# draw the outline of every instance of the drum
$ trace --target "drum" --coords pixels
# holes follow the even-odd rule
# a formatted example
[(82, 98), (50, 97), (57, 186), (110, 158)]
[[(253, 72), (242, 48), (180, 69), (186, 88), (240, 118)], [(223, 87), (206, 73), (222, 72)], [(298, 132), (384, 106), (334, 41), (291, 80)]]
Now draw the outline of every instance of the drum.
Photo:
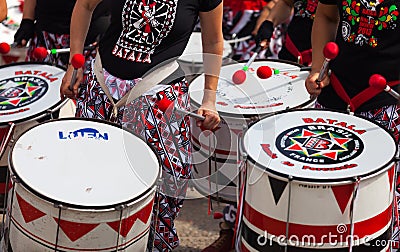
[[(202, 47), (201, 32), (192, 32), (187, 45), (182, 55), (178, 59), (178, 63), (179, 61), (181, 67), (185, 73), (186, 77), (189, 81), (193, 79), (189, 76), (195, 76), (201, 74), (203, 70), (203, 60)], [(222, 60), (225, 65), (229, 60), (230, 55), (231, 57), (232, 50), (231, 46), (228, 42), (224, 41)]]
[[(0, 42), (5, 42), (11, 45), (14, 41), (14, 36), (19, 27), (20, 23), (22, 19), (22, 12), (23, 0), (7, 0), (7, 18), (3, 21), (0, 26)], [(25, 60), (27, 52), (27, 47), (21, 48), (12, 47), (9, 53), (1, 55), (0, 60), (0, 65), (11, 64), (9, 63), (20, 62), (26, 61)]]
[(0, 203), (3, 208), (3, 199), (5, 191), (5, 183), (8, 163), (7, 159), (9, 150), (7, 146), (7, 136), (16, 137), (28, 128), (45, 120), (58, 117), (59, 110), (65, 102), (61, 100), (59, 92), (61, 83), (65, 70), (61, 68), (41, 63), (16, 63), (8, 65), (0, 66), (0, 142), (2, 142), (2, 153), (0, 150)]
[(395, 158), (397, 151), (397, 145), (392, 135), (387, 130), (371, 120), (361, 117), (337, 112), (312, 109), (305, 109), (273, 114), (251, 125), (244, 135), (240, 150), (240, 163), (244, 176), (241, 198), (242, 215), (240, 233), (241, 251), (282, 251), (282, 248), (288, 246), (288, 251), (350, 251), (349, 246), (356, 251), (387, 251), (391, 238), (392, 205), (394, 196)]
[[(236, 179), (238, 174), (237, 165), (237, 153), (238, 139), (245, 128), (253, 121), (275, 112), (295, 108), (312, 106), (314, 99), (310, 98), (304, 84), (308, 71), (301, 71), (300, 65), (276, 60), (266, 60), (264, 61), (254, 61), (247, 73), (247, 79), (242, 85), (233, 84), (231, 78), (232, 74), (243, 67), (244, 63), (226, 65), (222, 67), (217, 92), (217, 109), (222, 120), (214, 134), (214, 140), (209, 143), (210, 137), (198, 127), (192, 127), (192, 140), (194, 148), (193, 159), (194, 163), (193, 184), (203, 195), (210, 195), (224, 202), (236, 202)], [(191, 84), (189, 90), (193, 110), (199, 108), (203, 97), (204, 75), (200, 75)], [(262, 66), (266, 66), (283, 71), (266, 79), (257, 78), (256, 70)], [(192, 125), (196, 125), (193, 121)]]
[(116, 125), (97, 120), (65, 118), (45, 122), (29, 129), (20, 136), (13, 146), (10, 155), (10, 172), (13, 183), (7, 207), (7, 220), (5, 225), (8, 229), (5, 233), (9, 235), (5, 242), (9, 242), (13, 251), (120, 251), (146, 251), (156, 186), (161, 173), (160, 162), (152, 148), (139, 137), (122, 129)]

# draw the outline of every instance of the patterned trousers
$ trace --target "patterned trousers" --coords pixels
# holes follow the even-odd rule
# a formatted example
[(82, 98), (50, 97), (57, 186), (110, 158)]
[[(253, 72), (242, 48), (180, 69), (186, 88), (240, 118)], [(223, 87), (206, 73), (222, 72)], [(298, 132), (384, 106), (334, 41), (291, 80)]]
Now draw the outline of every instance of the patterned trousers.
[[(175, 101), (175, 105), (185, 110), (189, 109), (188, 83), (185, 79), (178, 82), (163, 86), (162, 90), (150, 91), (119, 110), (118, 117), (118, 122), (123, 128), (136, 134), (141, 137), (150, 145), (154, 147), (161, 161), (163, 182), (156, 194), (148, 247), (150, 251), (170, 251), (180, 245), (174, 221), (183, 205), (188, 180), (191, 176), (191, 155), (190, 132), (190, 122), (188, 117), (170, 110), (163, 112), (156, 105), (159, 98), (167, 98)], [(97, 81), (92, 70), (93, 61), (87, 64), (84, 82), (81, 86), (79, 97), (77, 101), (76, 117), (96, 118), (106, 120), (110, 119), (112, 105)], [(118, 99), (126, 93), (136, 84), (138, 80), (123, 80), (113, 76), (104, 70), (106, 84), (114, 99)]]

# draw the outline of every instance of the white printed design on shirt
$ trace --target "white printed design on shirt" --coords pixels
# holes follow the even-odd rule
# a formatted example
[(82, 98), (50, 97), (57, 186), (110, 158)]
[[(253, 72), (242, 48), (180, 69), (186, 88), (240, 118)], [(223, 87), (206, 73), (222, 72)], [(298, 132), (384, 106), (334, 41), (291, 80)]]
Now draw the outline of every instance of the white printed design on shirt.
[(172, 29), (175, 19), (177, 4), (177, 0), (127, 0), (123, 8), (122, 17), (122, 23), (123, 27), (122, 32), (113, 50), (113, 55), (131, 61), (146, 63), (151, 63), (151, 56), (156, 48)]

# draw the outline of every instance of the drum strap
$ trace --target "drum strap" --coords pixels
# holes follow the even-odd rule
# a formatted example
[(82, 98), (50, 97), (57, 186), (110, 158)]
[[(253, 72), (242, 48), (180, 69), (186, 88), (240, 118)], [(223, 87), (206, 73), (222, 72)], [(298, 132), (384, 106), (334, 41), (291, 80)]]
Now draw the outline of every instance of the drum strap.
[[(331, 72), (330, 79), (333, 88), (337, 94), (343, 101), (349, 105), (349, 109), (353, 112), (358, 108), (364, 103), (379, 94), (383, 90), (373, 87), (370, 86), (359, 93), (352, 98), (349, 97), (343, 86), (333, 72)], [(387, 85), (391, 87), (400, 84), (400, 80), (395, 80), (397, 81), (392, 81), (387, 83)]]
[(97, 80), (112, 105), (112, 114), (109, 120), (116, 122), (118, 113), (118, 109), (126, 104), (131, 102), (148, 91), (155, 86), (165, 79), (178, 69), (179, 66), (176, 60), (174, 60), (155, 69), (151, 69), (150, 72), (146, 73), (142, 79), (128, 92), (119, 100), (115, 103), (110, 93), (108, 88), (105, 83), (104, 73), (101, 61), (100, 55), (97, 51), (93, 69), (93, 70)]
[(285, 40), (285, 46), (290, 53), (294, 56), (299, 59), (299, 64), (310, 65), (310, 64), (312, 61), (312, 49), (305, 50), (301, 52), (299, 51), (293, 42), (288, 34), (287, 33)]

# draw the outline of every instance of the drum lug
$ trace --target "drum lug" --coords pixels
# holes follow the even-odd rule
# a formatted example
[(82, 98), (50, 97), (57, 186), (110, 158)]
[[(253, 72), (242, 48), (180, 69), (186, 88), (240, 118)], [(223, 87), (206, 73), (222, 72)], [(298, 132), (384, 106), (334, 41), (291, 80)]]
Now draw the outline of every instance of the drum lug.
[(15, 175), (11, 175), (10, 177), (13, 182), (16, 183), (20, 183), (21, 182), (20, 178), (19, 178)]
[(54, 203), (53, 205), (54, 207), (59, 209), (62, 210), (66, 210), (69, 208), (59, 203)]
[(116, 206), (115, 209), (115, 210), (119, 211), (121, 211), (126, 208), (127, 208), (127, 205), (125, 204), (121, 204), (123, 205)]

